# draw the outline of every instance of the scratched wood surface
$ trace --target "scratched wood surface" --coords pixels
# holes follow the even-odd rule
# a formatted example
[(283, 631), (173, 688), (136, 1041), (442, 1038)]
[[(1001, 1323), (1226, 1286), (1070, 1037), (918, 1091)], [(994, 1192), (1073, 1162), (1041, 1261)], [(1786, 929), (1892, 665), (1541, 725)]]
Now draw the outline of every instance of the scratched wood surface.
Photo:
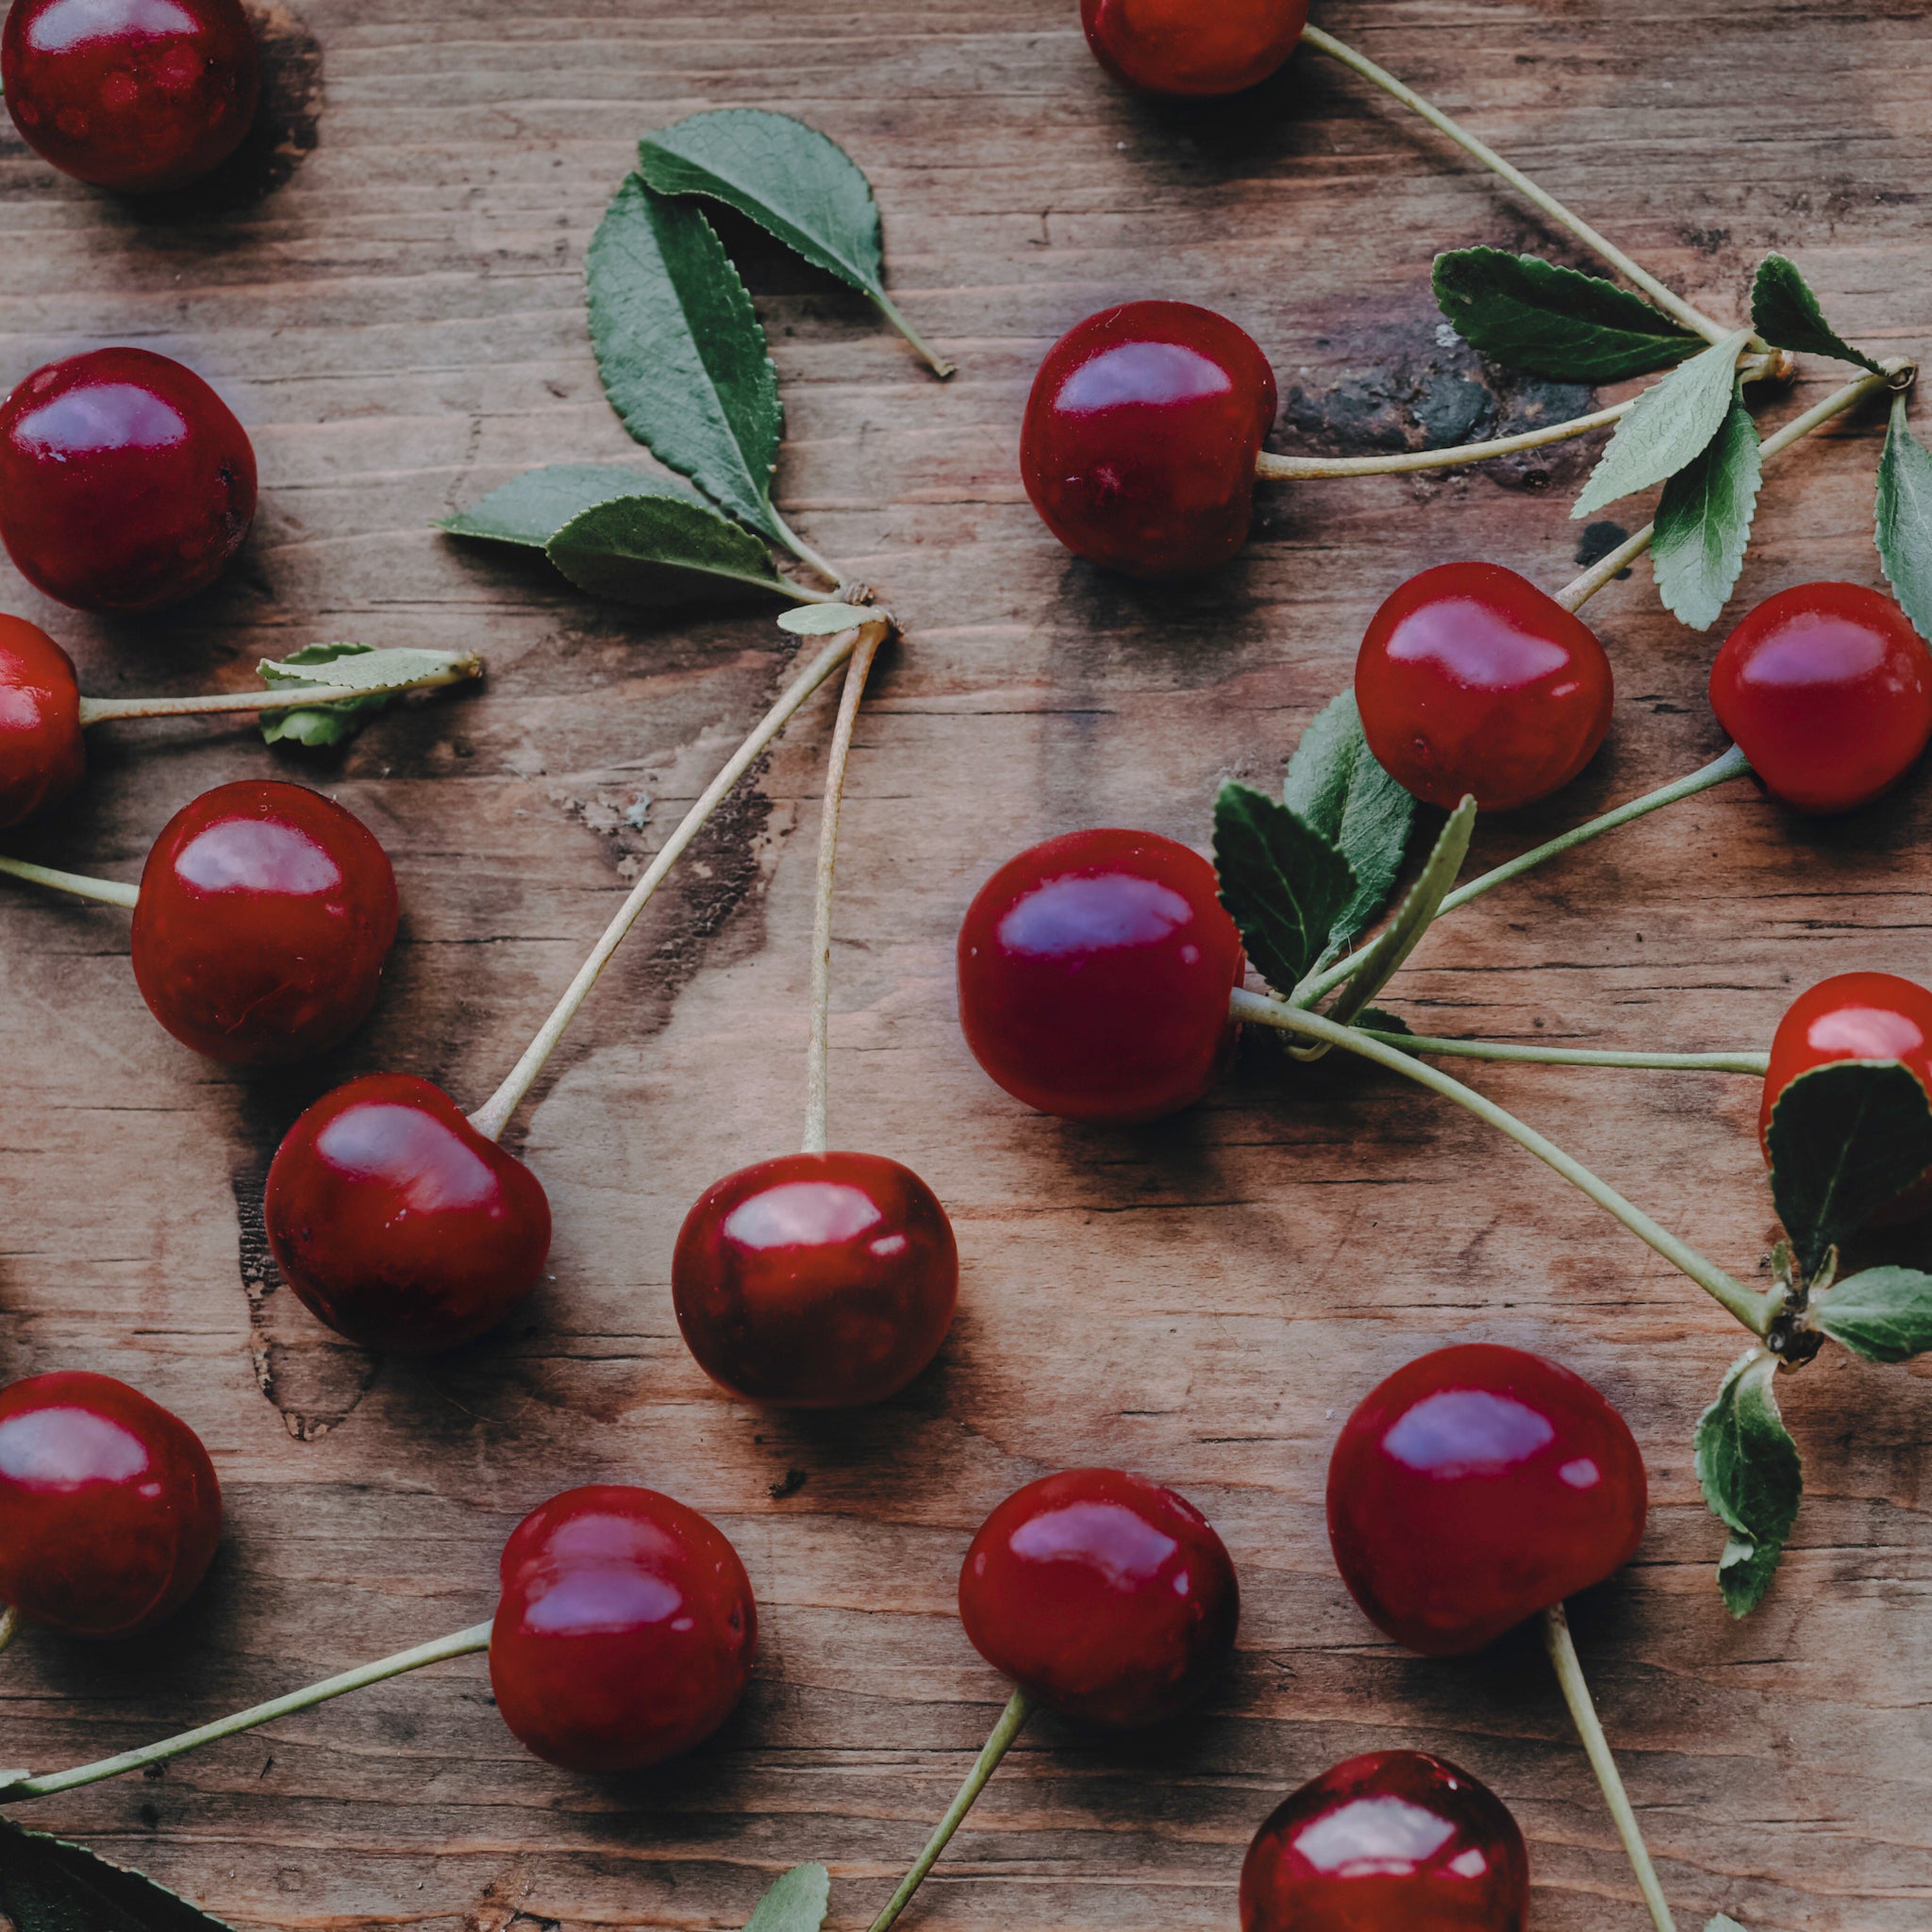
[[(1344, 1755), (1403, 1742), (1449, 1754), (1495, 1786), (1531, 1835), (1539, 1932), (1635, 1928), (1635, 1892), (1539, 1654), (1525, 1645), (1460, 1664), (1403, 1656), (1355, 1612), (1327, 1558), (1320, 1498), (1339, 1418), (1376, 1377), (1436, 1342), (1491, 1336), (1568, 1359), (1624, 1406), (1649, 1458), (1656, 1505), (1639, 1562), (1577, 1614), (1582, 1646), (1669, 1890), (1688, 1924), (1722, 1907), (1757, 1932), (1911, 1932), (1932, 1917), (1931, 1384), (1830, 1356), (1787, 1391), (1809, 1490), (1781, 1583), (1748, 1625), (1721, 1611), (1688, 1438), (1739, 1337), (1689, 1286), (1543, 1170), (1414, 1090), (1335, 1062), (1293, 1072), (1257, 1045), (1209, 1102), (1162, 1126), (1108, 1134), (1024, 1114), (977, 1074), (953, 1018), (951, 939), (976, 882), (1019, 846), (1076, 824), (1128, 822), (1205, 844), (1210, 790), (1228, 772), (1271, 783), (1388, 589), (1422, 564), (1483, 555), (1556, 587), (1574, 567), (1576, 452), (1445, 481), (1379, 479), (1276, 491), (1243, 558), (1206, 584), (1157, 591), (1101, 577), (1049, 542), (1018, 489), (1015, 425), (1043, 347), (1093, 307), (1141, 292), (1195, 297), (1240, 318), (1282, 375), (1282, 445), (1345, 450), (1465, 434), (1574, 398), (1498, 387), (1437, 329), (1426, 267), (1443, 245), (1558, 246), (1525, 210), (1391, 106), (1312, 56), (1247, 102), (1190, 113), (1125, 99), (1089, 60), (1068, 0), (901, 3), (308, 0), (271, 18), (273, 119), (237, 178), (183, 205), (137, 214), (75, 187), (0, 138), (0, 386), (75, 348), (128, 340), (184, 357), (227, 394), (256, 438), (266, 487), (256, 537), (224, 586), (163, 625), (107, 626), (49, 608), (0, 565), (0, 606), (49, 623), (103, 693), (246, 683), (254, 658), (323, 637), (484, 650), (488, 690), (389, 716), (333, 762), (271, 753), (240, 723), (103, 730), (86, 796), (12, 850), (126, 877), (175, 808), (212, 782), (275, 771), (329, 788), (378, 830), (401, 875), (407, 920), (378, 1017), (329, 1065), (268, 1082), (208, 1067), (161, 1034), (137, 999), (121, 913), (0, 892), (0, 1377), (82, 1364), (135, 1380), (200, 1430), (224, 1476), (231, 1524), (208, 1586), (165, 1636), (124, 1652), (27, 1638), (0, 1665), (0, 1761), (53, 1767), (137, 1742), (488, 1615), (500, 1541), (537, 1500), (584, 1480), (641, 1480), (713, 1513), (741, 1548), (761, 1601), (763, 1657), (743, 1710), (710, 1746), (661, 1775), (586, 1781), (528, 1759), (493, 1717), (480, 1658), (418, 1674), (133, 1779), (24, 1809), (246, 1927), (736, 1927), (778, 1869), (824, 1858), (838, 1927), (863, 1926), (953, 1790), (1006, 1693), (958, 1629), (953, 1581), (969, 1532), (1000, 1495), (1055, 1466), (1120, 1461), (1182, 1487), (1223, 1529), (1245, 1582), (1239, 1665), (1202, 1718), (1124, 1742), (1037, 1724), (917, 1907), (934, 1932), (1230, 1927), (1242, 1849), (1278, 1795)], [(298, 1107), (351, 1070), (418, 1071), (475, 1105), (498, 1079), (646, 857), (781, 678), (782, 641), (762, 615), (653, 622), (434, 536), (431, 521), (534, 463), (625, 456), (586, 346), (583, 247), (641, 128), (717, 104), (791, 108), (843, 141), (877, 184), (898, 299), (962, 367), (942, 389), (853, 299), (732, 229), (772, 337), (789, 415), (779, 498), (798, 528), (886, 591), (909, 629), (864, 716), (852, 774), (837, 941), (833, 1139), (906, 1158), (949, 1204), (964, 1257), (962, 1314), (938, 1366), (880, 1411), (815, 1421), (758, 1414), (718, 1395), (686, 1357), (668, 1306), (672, 1237), (705, 1183), (792, 1142), (799, 1118), (814, 795), (829, 706), (818, 704), (689, 860), (613, 968), (512, 1136), (550, 1188), (558, 1227), (550, 1280), (507, 1333), (447, 1361), (378, 1362), (331, 1341), (277, 1290), (258, 1232), (263, 1165)], [(1721, 315), (1765, 247), (1793, 253), (1843, 328), (1884, 353), (1926, 346), (1932, 33), (1916, 0), (1657, 8), (1634, 0), (1332, 0), (1323, 24), (1393, 65)], [(1759, 1045), (1795, 988), (1857, 964), (1924, 975), (1932, 796), (1924, 783), (1849, 823), (1796, 826), (1739, 785), (1628, 832), (1445, 923), (1402, 978), (1398, 1006), (1431, 1030), (1684, 1048)], [(1748, 1080), (1522, 1068), (1474, 1076), (1731, 1268), (1751, 1274), (1771, 1236)], [(1712, 644), (1663, 618), (1643, 575), (1593, 607), (1620, 675), (1609, 747), (1566, 797), (1478, 834), (1483, 860), (1705, 759), (1721, 742), (1701, 693)], [(1806, 577), (1874, 581), (1868, 419), (1786, 458), (1770, 479), (1739, 604)]]

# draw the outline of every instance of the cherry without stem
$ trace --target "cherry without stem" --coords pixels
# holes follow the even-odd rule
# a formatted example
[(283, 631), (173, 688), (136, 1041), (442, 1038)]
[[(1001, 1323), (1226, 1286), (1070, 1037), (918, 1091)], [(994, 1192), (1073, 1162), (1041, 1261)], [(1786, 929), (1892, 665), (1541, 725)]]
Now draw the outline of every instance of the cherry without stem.
[(1254, 87), (1273, 75), (1293, 52), (1307, 20), (1308, 0), (1228, 0), (1208, 8), (1192, 0), (1081, 0), (1081, 18), (1089, 43), (1101, 65), (1121, 81), (1147, 92), (1191, 97), (1224, 95)]
[(142, 1634), (172, 1615), (202, 1580), (219, 1541), (223, 1507), (216, 1474), (200, 1440), (179, 1418), (123, 1382), (83, 1371), (32, 1376), (0, 1391), (0, 1599), (29, 1620), (70, 1635), (115, 1640)]
[(86, 763), (75, 670), (70, 656), (44, 631), (20, 618), (0, 614), (0, 827), (15, 826), (67, 794), (82, 777)]
[(208, 383), (179, 363), (146, 350), (116, 346), (45, 366), (25, 377), (0, 407), (0, 538), (24, 575), (48, 595), (84, 610), (122, 614), (152, 611), (179, 602), (213, 583), (246, 537), (257, 507), (257, 467), (252, 446), (240, 423)]

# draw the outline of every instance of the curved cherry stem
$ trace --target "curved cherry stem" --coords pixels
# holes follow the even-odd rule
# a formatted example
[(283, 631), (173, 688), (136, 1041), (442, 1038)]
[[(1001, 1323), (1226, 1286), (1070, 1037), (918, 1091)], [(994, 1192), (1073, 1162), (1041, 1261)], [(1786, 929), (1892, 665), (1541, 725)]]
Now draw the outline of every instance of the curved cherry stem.
[(79, 701), (79, 721), (83, 728), (109, 720), (288, 709), (445, 687), (481, 677), (485, 667), (480, 657), (465, 653), (433, 673), (393, 684), (352, 687), (322, 685), (280, 688), (258, 691), (221, 692), (183, 697), (108, 698), (82, 696)]
[(489, 1140), (499, 1138), (617, 948), (671, 870), (710, 816), (808, 698), (854, 652), (867, 625), (838, 634), (774, 705), (695, 802), (636, 884), (528, 1048), (492, 1096), (469, 1117), (472, 1125)]
[(1635, 1069), (1724, 1073), (1762, 1076), (1768, 1071), (1769, 1054), (1750, 1052), (1684, 1053), (1584, 1049), (1436, 1037), (1385, 1031), (1360, 1025), (1357, 1028), (1370, 1038), (1412, 1054), (1498, 1061)]
[(1033, 1702), (1024, 1689), (1015, 1689), (962, 1787), (900, 1886), (870, 1927), (868, 1932), (886, 1932), (897, 1921), (965, 1818), (993, 1773), (1031, 1716)]
[(65, 1791), (178, 1757), (203, 1744), (255, 1728), (266, 1723), (422, 1667), (488, 1649), (492, 1624), (486, 1622), (332, 1677), (160, 1741), (67, 1771), (25, 1778), (0, 1787), (0, 1804)]
[(1754, 1335), (1766, 1335), (1774, 1310), (1770, 1298), (1751, 1291), (1670, 1232), (1556, 1144), (1503, 1108), (1448, 1074), (1363, 1031), (1238, 988), (1229, 998), (1233, 1016), (1342, 1048), (1405, 1076), (1465, 1108), (1555, 1170), (1707, 1292)]
[(131, 909), (137, 904), (139, 893), (138, 886), (67, 872), (8, 858), (0, 858), (0, 874), (9, 875), (81, 897)]
[(1573, 1719), (1633, 1870), (1656, 1932), (1677, 1931), (1621, 1776), (1599, 1721), (1572, 1637), (1564, 1606), (1559, 1603), (1543, 1611), (1542, 1624), (1545, 1645)]
[(883, 291), (867, 291), (870, 297), (885, 317), (929, 366), (937, 377), (944, 381), (956, 373), (957, 365), (942, 356), (925, 341), (900, 309)]
[(839, 824), (851, 745), (865, 686), (876, 655), (892, 629), (889, 616), (862, 625), (847, 669), (827, 761), (816, 871), (804, 1152), (823, 1155), (827, 1146), (832, 922)]
[[(835, 586), (842, 584), (845, 576), (837, 566), (793, 532), (776, 509), (769, 506), (773, 525), (780, 541), (794, 557), (823, 575)], [(801, 592), (810, 601), (821, 601), (808, 592)], [(798, 590), (802, 588), (794, 585), (790, 589)]]
[[(1304, 28), (1303, 41), (1343, 64), (1429, 123), (1579, 240), (1685, 326), (1714, 344), (1733, 332), (1688, 303), (1537, 184), (1432, 104), (1373, 61), (1311, 25)], [(1754, 340), (1754, 346), (1761, 351), (1769, 345)]]

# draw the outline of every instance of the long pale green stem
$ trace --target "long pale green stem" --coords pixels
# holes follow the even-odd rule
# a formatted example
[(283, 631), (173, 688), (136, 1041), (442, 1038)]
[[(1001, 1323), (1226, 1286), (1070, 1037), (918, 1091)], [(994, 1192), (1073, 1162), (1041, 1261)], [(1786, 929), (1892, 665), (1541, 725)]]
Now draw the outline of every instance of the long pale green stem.
[(868, 291), (885, 317), (928, 364), (939, 378), (944, 381), (956, 373), (956, 364), (943, 357), (924, 340), (897, 306), (882, 291)]
[(1032, 1712), (1032, 1702), (1024, 1689), (1016, 1689), (959, 1791), (925, 1846), (890, 1901), (869, 1928), (869, 1932), (889, 1932), (947, 1845)]
[[(842, 581), (842, 575), (838, 567), (794, 533), (782, 517), (773, 508), (773, 523), (783, 544), (797, 558), (836, 586)], [(789, 588), (800, 589), (795, 585)]]
[(138, 886), (58, 870), (13, 858), (0, 858), (0, 873), (78, 896), (131, 909), (137, 904), (139, 893)]
[(27, 1777), (0, 1788), (0, 1803), (53, 1794), (112, 1777), (177, 1757), (201, 1745), (245, 1731), (354, 1690), (427, 1665), (487, 1649), (492, 1625), (486, 1622), (330, 1678), (153, 1744), (60, 1773)]
[(1707, 1291), (1748, 1329), (1760, 1337), (1767, 1332), (1773, 1310), (1768, 1298), (1750, 1291), (1648, 1216), (1556, 1144), (1473, 1089), (1381, 1040), (1313, 1013), (1238, 989), (1229, 997), (1233, 1016), (1346, 1049), (1458, 1104), (1550, 1166)]
[(1769, 1055), (1756, 1052), (1718, 1053), (1678, 1053), (1581, 1049), (1386, 1032), (1371, 1027), (1358, 1027), (1366, 1036), (1412, 1054), (1498, 1061), (1618, 1068), (1726, 1073), (1762, 1076), (1768, 1070)]
[(220, 692), (183, 697), (113, 698), (82, 697), (79, 702), (79, 723), (86, 727), (108, 720), (256, 711), (268, 711), (445, 687), (481, 676), (484, 668), (482, 658), (467, 653), (429, 675), (391, 684), (348, 688), (336, 686), (286, 687), (254, 691)]
[(1544, 1641), (1567, 1705), (1627, 1856), (1657, 1932), (1676, 1932), (1675, 1924), (1654, 1867), (1638, 1821), (1597, 1716), (1574, 1642), (1563, 1605), (1557, 1603), (1543, 1613)]

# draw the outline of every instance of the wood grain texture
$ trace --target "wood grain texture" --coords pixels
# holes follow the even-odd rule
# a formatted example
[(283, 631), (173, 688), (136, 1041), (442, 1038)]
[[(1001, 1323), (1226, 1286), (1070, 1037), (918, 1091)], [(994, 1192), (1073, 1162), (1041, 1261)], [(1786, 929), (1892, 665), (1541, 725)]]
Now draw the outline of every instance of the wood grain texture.
[[(1669, 1890), (1687, 1925), (1722, 1907), (1756, 1932), (1912, 1932), (1932, 1918), (1932, 1386), (1830, 1355), (1787, 1391), (1809, 1490), (1781, 1582), (1748, 1624), (1722, 1613), (1688, 1438), (1739, 1340), (1718, 1310), (1552, 1175), (1431, 1099), (1341, 1063), (1296, 1071), (1258, 1043), (1209, 1102), (1161, 1126), (1109, 1134), (1025, 1115), (977, 1074), (952, 1014), (951, 938), (977, 881), (1020, 845), (1080, 824), (1128, 822), (1203, 844), (1219, 777), (1272, 782), (1389, 588), (1424, 563), (1489, 556), (1556, 587), (1573, 571), (1577, 451), (1480, 473), (1278, 489), (1234, 568), (1180, 590), (1124, 585), (1060, 554), (1023, 501), (1013, 458), (1021, 400), (1044, 346), (1090, 308), (1141, 292), (1193, 297), (1237, 316), (1281, 373), (1285, 445), (1343, 450), (1469, 432), (1539, 405), (1439, 343), (1426, 271), (1444, 245), (1564, 246), (1428, 132), (1312, 56), (1234, 107), (1174, 110), (1125, 98), (1090, 61), (1069, 0), (572, 2), (313, 0), (274, 23), (280, 121), (252, 164), (279, 186), (142, 213), (79, 190), (0, 139), (0, 386), (76, 347), (129, 340), (183, 357), (222, 388), (255, 435), (266, 485), (258, 534), (225, 585), (162, 625), (108, 626), (49, 608), (0, 566), (0, 605), (51, 625), (102, 693), (245, 683), (252, 658), (327, 636), (486, 652), (488, 689), (391, 714), (333, 764), (267, 751), (240, 723), (107, 727), (85, 796), (14, 850), (128, 877), (166, 816), (209, 783), (276, 770), (326, 786), (378, 830), (403, 881), (407, 925), (378, 1016), (329, 1066), (249, 1081), (178, 1050), (138, 1002), (122, 914), (0, 893), (0, 1376), (84, 1365), (133, 1379), (200, 1430), (225, 1478), (232, 1525), (210, 1584), (163, 1637), (124, 1653), (27, 1638), (0, 1665), (0, 1759), (50, 1768), (123, 1747), (486, 1616), (502, 1537), (536, 1501), (578, 1481), (641, 1480), (716, 1515), (746, 1557), (767, 1633), (753, 1693), (714, 1744), (660, 1775), (585, 1781), (529, 1760), (491, 1712), (481, 1658), (417, 1675), (24, 1815), (145, 1870), (242, 1928), (737, 1927), (778, 1869), (823, 1857), (840, 1928), (864, 1925), (952, 1791), (1006, 1695), (952, 1612), (958, 1556), (993, 1501), (1052, 1467), (1122, 1461), (1179, 1486), (1221, 1526), (1245, 1580), (1240, 1665), (1202, 1719), (1124, 1742), (1041, 1721), (1011, 1757), (908, 1922), (940, 1932), (1227, 1928), (1246, 1840), (1281, 1793), (1346, 1754), (1403, 1742), (1445, 1752), (1494, 1785), (1531, 1835), (1539, 1932), (1636, 1928), (1635, 1890), (1535, 1647), (1445, 1665), (1397, 1653), (1351, 1607), (1327, 1557), (1320, 1499), (1339, 1419), (1376, 1377), (1437, 1341), (1489, 1336), (1571, 1361), (1631, 1416), (1654, 1475), (1653, 1523), (1639, 1562), (1576, 1614), (1579, 1641)], [(760, 615), (651, 622), (432, 534), (432, 521), (531, 464), (631, 453), (600, 394), (582, 321), (581, 251), (643, 127), (726, 104), (791, 109), (843, 142), (877, 185), (896, 296), (961, 373), (941, 388), (858, 299), (730, 227), (773, 340), (789, 417), (778, 500), (801, 532), (887, 592), (909, 627), (862, 719), (846, 810), (836, 954), (833, 1139), (907, 1159), (951, 1208), (965, 1263), (961, 1320), (939, 1364), (898, 1402), (857, 1417), (761, 1416), (714, 1392), (685, 1355), (668, 1303), (672, 1238), (705, 1184), (794, 1141), (801, 1104), (815, 792), (830, 700), (814, 705), (622, 953), (514, 1133), (558, 1210), (552, 1278), (509, 1332), (444, 1362), (376, 1362), (329, 1340), (275, 1288), (258, 1232), (262, 1167), (299, 1106), (349, 1070), (423, 1072), (474, 1106), (502, 1075), (650, 851), (775, 687), (787, 656)], [(1658, 8), (1632, 0), (1330, 0), (1322, 21), (1433, 95), (1694, 299), (1729, 317), (1762, 250), (1791, 253), (1845, 332), (1882, 354), (1924, 346), (1932, 30), (1916, 0)], [(1444, 923), (1391, 995), (1425, 1030), (1694, 1049), (1762, 1044), (1793, 990), (1853, 964), (1925, 975), (1932, 792), (1924, 783), (1842, 824), (1795, 825), (1738, 785), (1641, 825)], [(1772, 1232), (1748, 1080), (1511, 1067), (1472, 1076), (1730, 1268), (1750, 1275)], [(1621, 685), (1609, 748), (1559, 801), (1477, 833), (1483, 863), (1711, 756), (1707, 639), (1674, 625), (1641, 574), (1592, 606)], [(1774, 469), (1737, 605), (1809, 576), (1879, 581), (1870, 537), (1876, 424), (1855, 419)], [(1807, 362), (1802, 400), (1840, 379)]]

